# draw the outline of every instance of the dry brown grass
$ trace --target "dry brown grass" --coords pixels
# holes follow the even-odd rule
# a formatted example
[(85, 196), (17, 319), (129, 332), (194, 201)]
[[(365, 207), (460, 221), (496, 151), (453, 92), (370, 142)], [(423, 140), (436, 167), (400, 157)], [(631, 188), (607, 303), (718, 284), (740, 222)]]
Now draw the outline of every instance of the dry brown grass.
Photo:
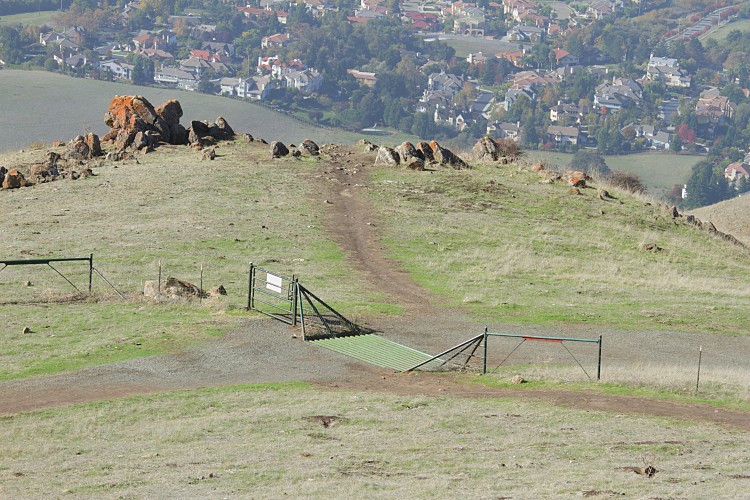
[[(0, 496), (16, 498), (91, 496), (99, 498), (172, 497), (272, 497), (349, 498), (366, 496), (382, 498), (475, 497), (549, 498), (578, 497), (593, 490), (612, 491), (627, 498), (734, 498), (746, 488), (749, 440), (742, 432), (659, 419), (569, 410), (520, 401), (387, 396), (347, 392), (324, 392), (292, 387), (243, 387), (175, 393), (23, 414), (4, 419), (0, 432), (5, 454), (0, 472)], [(658, 471), (651, 479), (632, 472), (632, 468), (654, 466)], [(326, 427), (318, 415), (337, 417)]]

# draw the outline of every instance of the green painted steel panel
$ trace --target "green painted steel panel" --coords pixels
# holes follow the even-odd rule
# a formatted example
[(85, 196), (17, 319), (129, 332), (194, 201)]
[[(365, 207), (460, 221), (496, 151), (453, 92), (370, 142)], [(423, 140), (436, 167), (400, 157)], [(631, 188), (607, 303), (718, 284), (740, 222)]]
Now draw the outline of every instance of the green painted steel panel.
[(380, 367), (403, 371), (432, 358), (432, 356), (373, 334), (315, 340), (311, 342), (328, 349)]

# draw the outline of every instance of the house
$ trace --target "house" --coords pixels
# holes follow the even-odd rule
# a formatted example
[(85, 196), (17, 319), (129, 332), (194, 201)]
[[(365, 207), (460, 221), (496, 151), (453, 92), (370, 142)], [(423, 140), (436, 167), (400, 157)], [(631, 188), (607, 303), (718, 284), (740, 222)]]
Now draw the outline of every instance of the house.
[(562, 124), (571, 124), (573, 123), (580, 124), (583, 114), (583, 110), (577, 105), (562, 103), (558, 101), (557, 105), (550, 108), (550, 121), (555, 123), (559, 122)]
[(736, 108), (736, 104), (730, 101), (728, 97), (720, 95), (717, 89), (711, 89), (702, 93), (695, 106), (695, 113), (699, 124), (704, 125), (715, 125), (731, 119)]
[(730, 181), (737, 181), (740, 177), (744, 177), (746, 180), (750, 179), (750, 166), (742, 162), (737, 162), (729, 165), (725, 168), (724, 175), (725, 178)]
[(642, 96), (642, 87), (635, 80), (629, 79), (621, 78), (619, 79), (613, 79), (613, 83), (603, 83), (596, 87), (594, 99), (594, 105), (599, 108), (602, 112), (617, 111), (624, 107), (635, 106), (640, 104)]
[(684, 70), (680, 68), (677, 59), (658, 57), (652, 55), (647, 66), (645, 78), (650, 81), (661, 82), (668, 86), (682, 88), (690, 88), (692, 81), (692, 77)]
[(116, 60), (112, 60), (104, 61), (99, 64), (99, 70), (106, 72), (111, 72), (113, 78), (131, 80), (132, 78), (132, 72), (135, 66), (122, 61)]
[(579, 62), (579, 58), (562, 49), (558, 48), (553, 50), (555, 57), (557, 66), (562, 66), (577, 65)]
[(444, 90), (454, 93), (458, 93), (463, 87), (465, 81), (463, 77), (448, 73), (441, 72), (439, 73), (432, 73), (428, 78), (428, 83), (427, 90), (435, 91)]
[(496, 121), (488, 124), (487, 129), (487, 134), (494, 138), (503, 139), (511, 139), (515, 141), (520, 141), (521, 130), (520, 123), (498, 122)]
[(236, 49), (234, 44), (229, 43), (213, 42), (203, 42), (200, 49), (201, 50), (210, 52), (215, 55), (219, 55), (226, 56), (230, 58), (235, 57), (236, 53)]
[(652, 149), (661, 149), (670, 150), (670, 136), (667, 132), (663, 131), (658, 131), (651, 139), (651, 145)]
[(658, 113), (657, 118), (663, 121), (667, 124), (673, 124), (675, 116), (679, 115), (679, 100), (676, 98), (674, 98), (669, 100), (663, 101), (658, 105)]
[(503, 108), (507, 111), (510, 109), (521, 96), (525, 96), (529, 101), (534, 101), (536, 98), (536, 94), (530, 89), (510, 89), (506, 92), (504, 100), (502, 103)]
[(199, 80), (193, 73), (176, 68), (163, 67), (155, 71), (154, 80), (157, 84), (172, 86), (188, 90), (196, 90)]
[(542, 27), (518, 25), (508, 30), (506, 37), (511, 41), (527, 42), (531, 43), (542, 42), (546, 39), (546, 30)]
[(372, 72), (364, 72), (353, 69), (347, 69), (347, 74), (351, 75), (357, 82), (363, 85), (370, 87), (374, 87), (377, 81), (377, 77), (376, 73)]
[(578, 145), (580, 141), (580, 131), (577, 127), (552, 125), (547, 128), (547, 139), (557, 145)]
[(287, 33), (277, 33), (272, 35), (263, 37), (261, 43), (261, 47), (265, 49), (273, 47), (285, 47), (289, 45), (293, 40), (291, 36)]
[(482, 116), (488, 119), (491, 113), (495, 101), (493, 92), (485, 90), (477, 89), (476, 97), (469, 105), (469, 111)]
[(295, 71), (283, 74), (283, 78), (282, 79), (286, 87), (298, 89), (303, 92), (317, 92), (320, 88), (323, 82), (323, 78), (315, 69), (306, 69), (302, 71)]
[(227, 77), (220, 80), (220, 93), (223, 95), (229, 95), (256, 100), (262, 100), (267, 99), (269, 93), (275, 86), (274, 80), (267, 76), (262, 77), (251, 77), (246, 79), (240, 78), (231, 78)]

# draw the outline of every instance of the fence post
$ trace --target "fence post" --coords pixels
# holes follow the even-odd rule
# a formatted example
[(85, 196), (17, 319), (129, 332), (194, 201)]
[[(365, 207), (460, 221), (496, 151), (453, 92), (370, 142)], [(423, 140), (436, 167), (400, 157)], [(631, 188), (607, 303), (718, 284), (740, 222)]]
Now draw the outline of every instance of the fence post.
[(92, 288), (93, 270), (93, 253), (91, 253), (89, 259), (90, 266), (89, 271), (89, 294), (93, 293), (92, 292)]
[(249, 263), (248, 284), (248, 296), (247, 311), (251, 310), (252, 302), (253, 281), (254, 267), (252, 262)]
[(597, 381), (600, 381), (601, 368), (602, 346), (602, 335), (599, 336), (598, 347), (598, 354), (597, 375)]
[(485, 327), (483, 339), (484, 345), (483, 366), (482, 375), (486, 374), (487, 368), (487, 353), (488, 329), (489, 328)]
[(298, 279), (292, 275), (292, 326), (297, 326), (297, 314), (298, 292), (299, 294), (298, 287)]

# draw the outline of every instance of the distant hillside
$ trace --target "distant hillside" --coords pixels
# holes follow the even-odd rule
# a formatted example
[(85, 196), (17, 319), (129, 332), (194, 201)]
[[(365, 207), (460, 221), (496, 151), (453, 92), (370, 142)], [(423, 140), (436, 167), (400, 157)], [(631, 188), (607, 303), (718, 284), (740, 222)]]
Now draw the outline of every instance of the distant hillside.
[(184, 112), (183, 123), (187, 120), (214, 119), (218, 116), (224, 116), (232, 127), (270, 140), (297, 141), (307, 138), (320, 142), (353, 143), (360, 137), (356, 134), (310, 126), (256, 104), (222, 97), (184, 91), (135, 86), (117, 83), (72, 78), (53, 73), (43, 72), (4, 70), (0, 73), (0, 151), (20, 149), (36, 141), (70, 140), (75, 134), (87, 131), (103, 134), (108, 130), (103, 121), (103, 113), (114, 95), (143, 95), (155, 104), (175, 97), (181, 102)]
[(691, 213), (704, 222), (712, 222), (718, 230), (732, 235), (744, 243), (750, 245), (750, 219), (748, 219), (747, 214), (750, 209), (750, 197), (748, 195), (737, 198), (694, 210)]

